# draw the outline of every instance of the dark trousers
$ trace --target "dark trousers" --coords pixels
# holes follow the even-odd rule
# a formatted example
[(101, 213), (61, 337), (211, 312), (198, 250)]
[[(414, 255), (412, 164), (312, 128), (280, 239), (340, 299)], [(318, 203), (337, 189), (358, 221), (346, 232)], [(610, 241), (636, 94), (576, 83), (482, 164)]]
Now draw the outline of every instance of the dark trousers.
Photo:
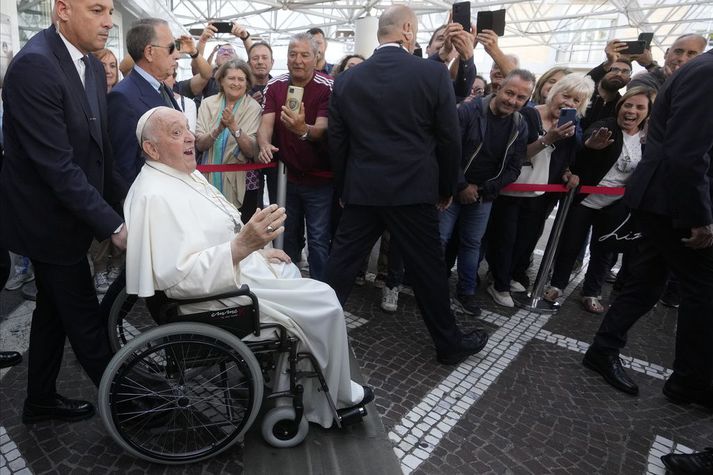
[(683, 384), (696, 388), (704, 388), (713, 384), (713, 248), (694, 250), (685, 247), (679, 240), (691, 234), (686, 229), (673, 229), (670, 218), (641, 212), (635, 215), (645, 237), (639, 245), (637, 254), (631, 264), (630, 275), (620, 293), (605, 316), (592, 346), (603, 352), (616, 354), (625, 346), (629, 329), (656, 304), (664, 288), (669, 268), (680, 282), (681, 301), (678, 314), (674, 368), (674, 374)]
[(514, 278), (519, 282), (527, 273), (531, 256), (543, 231), (545, 222), (554, 207), (557, 199), (557, 195), (545, 194), (537, 197), (521, 197), (499, 196), (494, 202), (489, 225), (488, 236), (487, 260), (494, 279), (494, 286), (497, 291), (510, 291), (510, 281)]
[(389, 231), (393, 240), (399, 244), (408, 276), (424, 321), (438, 351), (451, 352), (460, 342), (461, 334), (456, 325), (454, 317), (450, 310), (449, 291), (442, 251), (439, 240), (438, 215), (434, 205), (416, 205), (385, 207), (348, 205), (344, 209), (327, 264), (326, 281), (335, 291), (342, 305), (346, 302), (361, 264), (385, 229)]
[(102, 375), (112, 356), (107, 333), (107, 321), (100, 317), (99, 306), (87, 258), (71, 265), (57, 265), (44, 263), (32, 260), (35, 272), (37, 292), (36, 308), (33, 314), (29, 344), (27, 399), (31, 401), (39, 402), (52, 398), (56, 392), (55, 384), (61, 365), (66, 337), (68, 339), (78, 360), (95, 385), (99, 385)]
[(612, 207), (607, 207), (600, 209), (593, 209), (579, 204), (571, 207), (567, 216), (559, 244), (553, 270), (551, 285), (558, 288), (563, 289), (568, 285), (574, 264), (579, 254), (582, 244), (586, 240), (590, 226), (594, 227), (592, 240), (590, 244), (590, 258), (583, 286), (583, 296), (600, 296), (601, 288), (607, 273), (611, 268), (611, 252), (596, 243), (596, 236), (601, 235), (601, 229), (611, 222), (607, 215), (610, 212), (620, 212)]
[(11, 262), (8, 250), (0, 247), (0, 289), (1, 291), (4, 287), (10, 274)]

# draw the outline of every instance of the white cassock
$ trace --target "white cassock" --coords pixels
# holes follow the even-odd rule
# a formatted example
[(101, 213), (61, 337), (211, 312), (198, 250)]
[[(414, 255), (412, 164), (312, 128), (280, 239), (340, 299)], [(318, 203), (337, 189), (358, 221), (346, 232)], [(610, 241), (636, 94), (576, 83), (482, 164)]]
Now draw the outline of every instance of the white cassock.
[[(269, 263), (260, 252), (253, 252), (234, 267), (229, 242), (234, 238), (236, 223), (240, 223), (239, 212), (197, 170), (190, 175), (155, 161), (150, 161), (144, 166), (131, 187), (124, 204), (124, 212), (128, 235), (126, 267), (126, 292), (141, 297), (153, 296), (156, 290), (164, 291), (169, 298), (180, 299), (215, 295), (234, 290), (245, 283), (259, 299), (261, 321), (281, 324), (301, 341), (316, 358), (321, 367), (332, 397), (338, 408), (352, 406), (363, 399), (363, 387), (351, 381), (346, 330), (343, 311), (332, 288), (322, 282), (302, 278), (295, 264)], [(319, 391), (317, 379), (304, 379), (304, 403), (307, 420), (329, 428), (333, 422), (333, 415), (323, 392)], [(279, 389), (290, 387), (283, 363), (278, 365), (277, 385)], [(225, 306), (236, 302), (222, 301)]]

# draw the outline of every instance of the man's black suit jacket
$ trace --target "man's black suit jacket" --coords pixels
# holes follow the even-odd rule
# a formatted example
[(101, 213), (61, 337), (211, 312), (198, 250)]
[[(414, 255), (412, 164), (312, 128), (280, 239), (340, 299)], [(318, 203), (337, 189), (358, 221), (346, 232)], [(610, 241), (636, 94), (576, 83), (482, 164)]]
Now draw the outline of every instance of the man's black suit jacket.
[(713, 150), (713, 96), (708, 85), (713, 77), (713, 49), (690, 61), (670, 77), (657, 96), (650, 121), (643, 157), (627, 183), (626, 201), (632, 208), (670, 217), (675, 228), (698, 227), (713, 223), (713, 168), (710, 163)]
[(90, 55), (89, 67), (93, 68), (99, 99), (101, 130), (92, 125), (90, 108), (82, 82), (65, 45), (53, 26), (36, 34), (16, 56), (8, 69), (2, 93), (4, 109), (3, 129), (5, 149), (5, 157), (0, 178), (0, 246), (42, 262), (53, 264), (73, 264), (84, 258), (93, 237), (102, 240), (108, 238), (123, 221), (109, 203), (117, 205), (126, 193), (125, 183), (113, 171), (112, 155), (107, 132), (107, 113), (105, 96), (106, 82), (104, 70), (100, 62)]
[(347, 204), (385, 206), (420, 204), (435, 204), (440, 197), (449, 197), (454, 193), (461, 150), (455, 99), (452, 84), (447, 70), (443, 64), (419, 58), (396, 46), (385, 46), (378, 49), (369, 59), (339, 75), (335, 81), (330, 103), (328, 137), (330, 158), (341, 199)]

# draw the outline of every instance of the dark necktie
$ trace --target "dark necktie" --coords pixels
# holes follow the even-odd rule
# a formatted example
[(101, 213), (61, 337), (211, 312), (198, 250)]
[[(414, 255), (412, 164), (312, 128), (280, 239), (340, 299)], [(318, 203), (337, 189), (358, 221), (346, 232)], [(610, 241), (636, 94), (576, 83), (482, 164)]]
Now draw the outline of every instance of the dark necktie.
[(159, 86), (159, 91), (167, 107), (174, 108), (175, 108), (170, 96), (168, 90), (167, 86), (163, 83)]
[(91, 111), (91, 115), (90, 120), (97, 129), (97, 130), (101, 130), (98, 94), (94, 73), (90, 62), (88, 56), (85, 56), (81, 58), (85, 65), (85, 74), (84, 83), (85, 91)]

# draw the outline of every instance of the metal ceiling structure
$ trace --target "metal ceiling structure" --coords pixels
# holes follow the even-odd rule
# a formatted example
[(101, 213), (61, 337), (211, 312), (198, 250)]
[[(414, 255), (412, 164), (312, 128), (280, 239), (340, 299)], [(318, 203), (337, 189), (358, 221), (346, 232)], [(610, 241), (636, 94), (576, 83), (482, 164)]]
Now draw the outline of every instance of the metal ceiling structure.
[[(700, 33), (708, 36), (713, 30), (713, 1), (689, 0), (540, 0), (534, 1), (514, 0), (472, 1), (473, 19), (478, 10), (508, 9), (506, 33), (500, 43), (511, 48), (530, 46), (547, 46), (557, 51), (558, 60), (569, 57), (570, 62), (587, 62), (582, 55), (577, 59), (577, 52), (596, 50), (599, 58), (605, 42), (612, 38), (635, 39), (640, 31), (655, 32), (654, 46), (664, 49), (683, 33)], [(247, 27), (252, 34), (260, 36), (275, 45), (285, 44), (290, 34), (319, 25), (331, 40), (344, 42), (349, 50), (349, 42), (353, 40), (354, 21), (365, 15), (377, 16), (392, 3), (375, 0), (165, 0), (168, 7), (186, 28), (202, 27), (208, 20), (236, 20)], [(437, 0), (419, 0), (407, 2), (418, 15), (420, 24), (419, 41), (423, 44), (427, 43), (432, 31), (445, 21), (452, 2)]]

